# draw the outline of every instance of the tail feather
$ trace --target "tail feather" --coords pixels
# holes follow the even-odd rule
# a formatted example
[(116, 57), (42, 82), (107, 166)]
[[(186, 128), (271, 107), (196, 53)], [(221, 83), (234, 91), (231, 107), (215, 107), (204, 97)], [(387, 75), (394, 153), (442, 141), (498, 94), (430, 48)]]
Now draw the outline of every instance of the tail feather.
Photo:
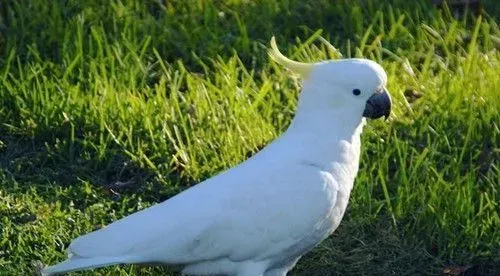
[(65, 273), (78, 270), (83, 270), (97, 268), (116, 264), (125, 263), (124, 258), (122, 257), (104, 257), (82, 258), (75, 257), (64, 261), (55, 265), (44, 268), (41, 273), (42, 276), (46, 276), (55, 275), (61, 273)]

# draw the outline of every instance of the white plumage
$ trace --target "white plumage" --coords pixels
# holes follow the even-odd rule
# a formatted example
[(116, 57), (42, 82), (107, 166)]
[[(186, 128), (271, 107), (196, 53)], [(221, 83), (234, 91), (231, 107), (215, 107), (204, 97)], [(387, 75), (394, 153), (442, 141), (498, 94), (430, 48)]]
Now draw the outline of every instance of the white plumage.
[(305, 78), (295, 117), (286, 132), (257, 154), (239, 165), (217, 175), (161, 203), (121, 219), (102, 229), (75, 239), (68, 248), (69, 260), (44, 269), (41, 274), (46, 275), (124, 263), (157, 263), (181, 265), (185, 274), (194, 275), (283, 276), (292, 268), (299, 258), (332, 233), (338, 226), (344, 213), (358, 168), (360, 149), (360, 136), (364, 122), (363, 116), (374, 118), (389, 114), (391, 101), (384, 89), (387, 77), (383, 69), (373, 61), (361, 59), (348, 59), (311, 64), (293, 62), (279, 53), (273, 38), (271, 55), (276, 61)]

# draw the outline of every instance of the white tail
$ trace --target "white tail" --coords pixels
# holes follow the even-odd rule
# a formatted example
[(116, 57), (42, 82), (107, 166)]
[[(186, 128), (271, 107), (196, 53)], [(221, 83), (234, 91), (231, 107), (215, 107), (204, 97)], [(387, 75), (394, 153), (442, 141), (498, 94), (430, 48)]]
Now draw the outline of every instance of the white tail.
[(80, 258), (76, 257), (57, 264), (56, 265), (47, 267), (42, 270), (41, 275), (46, 276), (55, 275), (61, 273), (65, 273), (78, 270), (82, 270), (96, 268), (117, 264), (124, 263), (124, 257), (102, 257), (84, 258)]

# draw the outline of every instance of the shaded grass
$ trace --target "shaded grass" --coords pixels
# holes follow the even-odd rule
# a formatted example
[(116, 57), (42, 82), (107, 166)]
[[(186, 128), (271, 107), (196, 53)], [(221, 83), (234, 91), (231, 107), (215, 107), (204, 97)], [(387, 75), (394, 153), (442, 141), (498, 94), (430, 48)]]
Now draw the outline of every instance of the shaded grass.
[[(500, 262), (500, 240), (498, 208), (500, 176), (499, 84), (500, 66), (500, 30), (495, 20), (498, 7), (486, 1), (488, 12), (478, 19), (467, 15), (456, 21), (447, 10), (436, 10), (426, 1), (415, 2), (339, 1), (335, 6), (328, 1), (307, 2), (303, 1), (168, 1), (115, 1), (104, 7), (97, 1), (88, 1), (85, 6), (78, 1), (43, 3), (35, 0), (25, 5), (13, 1), (4, 3), (0, 74), (0, 274), (16, 275), (29, 273), (31, 260), (54, 263), (64, 257), (63, 250), (71, 239), (169, 197), (177, 192), (243, 160), (281, 133), (287, 126), (294, 112), (299, 83), (266, 58), (267, 41), (273, 33), (292, 57), (309, 61), (335, 57), (341, 53), (346, 57), (364, 56), (381, 62), (389, 75), (389, 88), (395, 99), (394, 113), (389, 123), (371, 122), (364, 131), (362, 163), (347, 216), (337, 233), (299, 263), (294, 275), (338, 275), (342, 274), (393, 275), (437, 274), (444, 262), (485, 263), (486, 270), (493, 275)], [(166, 269), (134, 266), (98, 270), (107, 275), (157, 275)], [(423, 96), (418, 99), (405, 96), (405, 91), (416, 91)], [(339, 48), (321, 42), (322, 36)]]

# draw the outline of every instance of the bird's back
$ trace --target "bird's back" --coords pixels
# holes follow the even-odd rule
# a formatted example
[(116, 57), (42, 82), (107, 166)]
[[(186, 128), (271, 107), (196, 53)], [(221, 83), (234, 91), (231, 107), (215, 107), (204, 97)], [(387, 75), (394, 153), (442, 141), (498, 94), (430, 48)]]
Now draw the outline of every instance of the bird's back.
[(176, 264), (196, 263), (206, 259), (225, 259), (239, 261), (251, 258), (273, 258), (287, 251), (305, 252), (317, 243), (328, 231), (328, 215), (336, 200), (338, 185), (331, 175), (317, 168), (288, 159), (280, 163), (285, 168), (271, 169), (259, 161), (260, 157), (256, 156), (243, 164), (203, 182), (166, 201), (131, 215), (113, 223), (102, 229), (80, 237), (73, 241), (69, 249), (71, 253), (79, 257), (114, 256), (125, 256), (133, 262), (152, 261)]

